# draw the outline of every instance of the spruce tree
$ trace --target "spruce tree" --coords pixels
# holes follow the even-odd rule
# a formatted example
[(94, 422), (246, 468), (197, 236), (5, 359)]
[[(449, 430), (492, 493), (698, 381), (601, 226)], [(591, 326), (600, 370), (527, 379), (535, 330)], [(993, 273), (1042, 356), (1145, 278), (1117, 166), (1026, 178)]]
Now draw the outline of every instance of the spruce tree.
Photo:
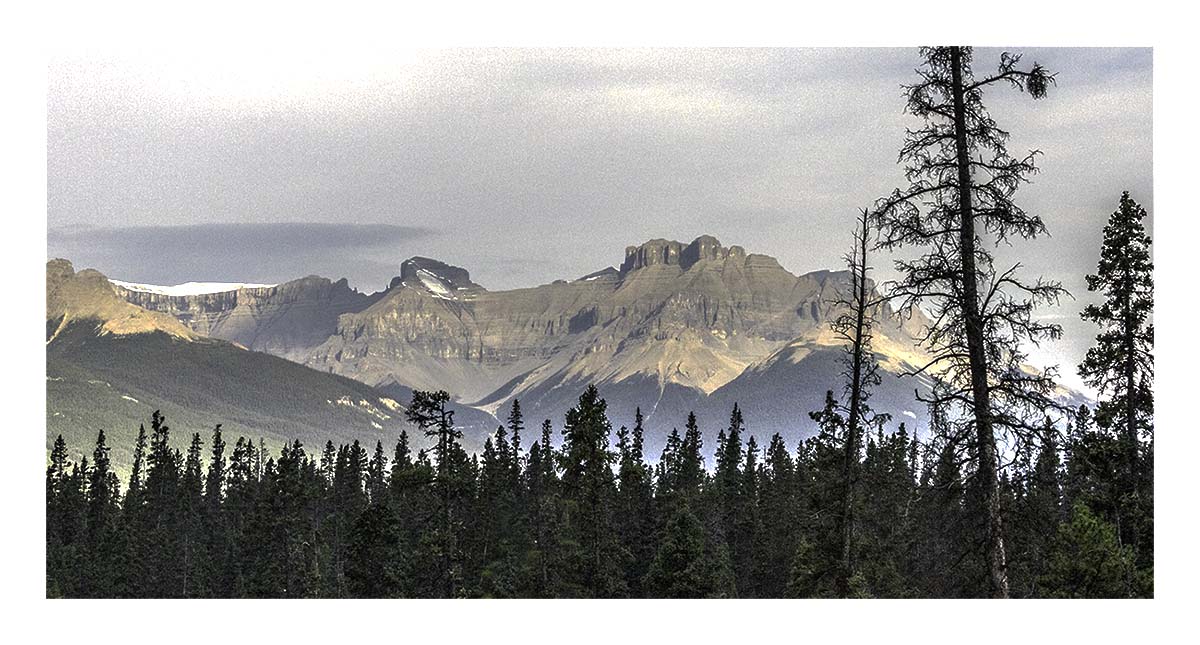
[(859, 565), (851, 578), (857, 578), (853, 585), (847, 583), (845, 593), (861, 595), (868, 593), (873, 597), (909, 597), (917, 594), (908, 568), (915, 535), (915, 524), (912, 511), (917, 493), (916, 488), (915, 443), (903, 422), (893, 433), (885, 433), (878, 428), (874, 437), (867, 440), (864, 458), (861, 465), (861, 493), (857, 498), (859, 524), (856, 535), (856, 561)]
[(143, 487), (145, 474), (145, 460), (147, 445), (147, 437), (144, 424), (140, 424), (132, 456), (131, 473), (126, 490), (126, 497), (124, 505), (124, 509), (127, 514), (135, 512), (142, 502), (140, 495)]
[(528, 589), (531, 596), (543, 598), (555, 595), (555, 581), (558, 577), (560, 544), (560, 484), (557, 467), (557, 458), (552, 443), (552, 423), (547, 419), (542, 422), (540, 440), (531, 444), (524, 476), (528, 502), (525, 513), (531, 536), (531, 552), (529, 556), (531, 573)]
[(756, 439), (752, 434), (747, 442), (739, 489), (739, 502), (735, 511), (735, 536), (731, 541), (731, 548), (733, 552), (735, 577), (739, 597), (746, 598), (760, 597), (759, 570), (757, 563), (763, 548), (762, 525), (760, 507), (759, 483), (762, 476), (758, 459), (759, 451)]
[(436, 471), (435, 485), (438, 490), (440, 503), (439, 514), (441, 520), (437, 538), (440, 557), (439, 575), (444, 597), (457, 597), (461, 587), (461, 575), (460, 526), (462, 519), (456, 511), (461, 511), (464, 490), (474, 480), (465, 471), (464, 454), (459, 441), (463, 435), (453, 422), (454, 412), (448, 406), (450, 398), (446, 391), (429, 392), (415, 391), (405, 415), (409, 422), (422, 429), (427, 437), (437, 438), (435, 447)]
[(71, 517), (70, 490), (71, 486), (70, 477), (72, 468), (66, 443), (60, 433), (56, 438), (50, 454), (46, 475), (47, 597), (70, 597), (76, 591), (70, 577), (75, 560), (72, 544), (75, 537), (71, 531), (75, 518)]
[(777, 432), (772, 438), (765, 452), (763, 467), (759, 472), (758, 491), (761, 528), (756, 546), (757, 562), (755, 574), (758, 597), (771, 598), (781, 598), (786, 596), (793, 562), (798, 544), (799, 510), (797, 503), (799, 492), (794, 462), (781, 436)]
[(1104, 427), (1113, 429), (1120, 438), (1122, 459), (1121, 472), (1124, 517), (1119, 523), (1122, 540), (1138, 550), (1152, 549), (1152, 480), (1145, 476), (1144, 440), (1151, 440), (1153, 435), (1153, 266), (1149, 238), (1142, 223), (1147, 212), (1125, 191), (1104, 230), (1104, 238), (1096, 274), (1086, 276), (1089, 291), (1100, 293), (1104, 301), (1086, 306), (1081, 317), (1100, 326), (1095, 346), (1089, 349), (1078, 373), (1105, 398), (1096, 407), (1096, 420)]
[(1137, 596), (1141, 582), (1134, 570), (1132, 548), (1122, 545), (1114, 527), (1096, 516), (1084, 504), (1075, 504), (1069, 521), (1060, 525), (1046, 564), (1046, 573), (1039, 578), (1038, 586), (1048, 597), (1071, 598), (1124, 598)]
[(653, 483), (650, 469), (644, 460), (644, 441), (643, 418), (639, 408), (635, 412), (635, 425), (632, 435), (623, 425), (617, 434), (618, 440), (617, 449), (619, 456), (616, 510), (625, 574), (625, 582), (632, 597), (640, 597), (643, 593), (642, 582), (654, 553), (654, 516)]
[(207, 567), (210, 561), (206, 551), (203, 520), (204, 504), (202, 450), (203, 444), (199, 433), (193, 433), (185, 461), (178, 496), (180, 531), (180, 548), (182, 559), (180, 566), (182, 570), (182, 596), (187, 597), (195, 597), (207, 595)]
[(609, 448), (610, 423), (606, 414), (606, 404), (594, 386), (589, 386), (580, 397), (577, 405), (567, 411), (563, 433), (564, 440), (561, 456), (563, 474), (561, 480), (564, 515), (563, 531), (570, 546), (563, 554), (565, 560), (562, 581), (568, 595), (596, 598), (617, 597), (626, 591), (620, 564), (620, 546), (614, 514), (616, 483), (612, 468), (615, 456)]
[[(1039, 450), (1035, 463), (1027, 475), (1028, 480), (1018, 503), (1013, 523), (1013, 532), (1017, 537), (1017, 551), (1020, 555), (1020, 576), (1014, 576), (1021, 584), (1016, 595), (1024, 597), (1039, 597), (1043, 595), (1037, 584), (1049, 559), (1050, 543), (1060, 523), (1067, 519), (1063, 503), (1062, 478), (1058, 445), (1053, 432), (1048, 431)], [(1052, 423), (1047, 420), (1048, 430)]]
[(871, 216), (880, 234), (879, 246), (888, 251), (910, 246), (924, 249), (924, 256), (895, 264), (902, 277), (890, 291), (904, 310), (923, 305), (932, 312), (932, 322), (921, 340), (933, 359), (915, 372), (936, 375), (950, 386), (943, 401), (962, 404), (973, 426), (981, 507), (974, 509), (986, 528), (985, 550), (990, 596), (1007, 597), (1008, 589), (1000, 507), (998, 440), (1001, 434), (1020, 440), (1038, 431), (1029, 419), (1057, 406), (1051, 397), (1054, 371), (1029, 372), (1022, 345), (1060, 337), (1062, 328), (1032, 317), (1036, 306), (1056, 303), (1064, 291), (1059, 283), (1019, 278), (1019, 263), (1007, 269), (995, 267), (991, 246), (1044, 235), (1047, 229), (1040, 218), (1025, 211), (1013, 202), (1014, 191), (1036, 171), (1036, 151), (1017, 159), (1006, 152), (1007, 135), (988, 114), (983, 102), (983, 90), (1004, 84), (1041, 99), (1055, 78), (1039, 65), (1018, 70), (1020, 55), (1002, 53), (996, 73), (979, 79), (973, 75), (971, 47), (924, 47), (918, 83), (907, 87), (907, 111), (924, 121), (922, 128), (910, 131), (900, 153), (910, 185), (877, 202)]
[(384, 452), (382, 441), (377, 440), (375, 449), (367, 468), (366, 482), (368, 497), (372, 504), (383, 504), (387, 498), (388, 485), (387, 480), (387, 458)]
[(411, 583), (409, 577), (411, 551), (407, 547), (401, 522), (393, 506), (383, 502), (370, 504), (355, 521), (348, 539), (346, 573), (348, 594), (357, 598), (391, 598), (408, 597), (411, 593)]
[[(845, 418), (840, 411), (841, 407), (831, 391), (827, 391), (823, 410), (811, 412), (809, 417), (818, 425), (818, 433), (806, 442), (797, 462), (803, 466), (804, 488), (796, 501), (808, 518), (803, 527), (803, 536), (794, 543), (792, 559), (787, 562), (791, 577), (786, 580), (788, 595), (800, 597), (830, 597), (849, 594), (849, 579), (853, 575), (844, 569), (844, 543), (843, 522), (846, 516), (845, 506), (847, 487), (844, 444), (848, 439)], [(857, 506), (858, 500), (851, 499), (850, 503)]]
[(731, 597), (735, 595), (733, 572), (727, 550), (712, 548), (707, 542), (705, 528), (691, 508), (689, 503), (685, 501), (674, 508), (663, 532), (643, 586), (651, 597), (666, 598), (710, 598)]
[(520, 543), (519, 526), (517, 515), (517, 483), (513, 481), (515, 470), (513, 465), (514, 453), (508, 440), (506, 427), (501, 426), (494, 435), (485, 440), (479, 476), (478, 492), (472, 524), (475, 530), (475, 549), (478, 555), (471, 578), (475, 582), (477, 593), (486, 597), (514, 597), (522, 583), (517, 551)]
[(748, 499), (744, 483), (746, 476), (742, 466), (743, 456), (742, 434), (745, 430), (744, 419), (739, 406), (735, 403), (731, 412), (728, 427), (719, 433), (710, 505), (720, 537), (728, 546), (737, 589), (741, 596), (751, 574), (752, 564), (753, 538), (748, 529), (748, 520), (752, 513), (753, 499)]

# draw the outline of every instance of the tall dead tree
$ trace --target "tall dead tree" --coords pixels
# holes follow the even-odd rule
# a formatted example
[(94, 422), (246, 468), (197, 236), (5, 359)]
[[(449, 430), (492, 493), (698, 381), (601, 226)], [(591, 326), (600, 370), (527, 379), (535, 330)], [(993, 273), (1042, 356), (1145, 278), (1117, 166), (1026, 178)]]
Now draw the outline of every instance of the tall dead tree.
[(1004, 52), (995, 73), (976, 80), (972, 70), (972, 49), (965, 47), (923, 47), (923, 64), (917, 71), (919, 82), (907, 87), (907, 111), (923, 121), (922, 127), (909, 131), (899, 154), (909, 185), (877, 203), (871, 217), (879, 232), (879, 248), (893, 250), (911, 246), (924, 250), (919, 258), (895, 262), (902, 277), (891, 286), (889, 296), (899, 299), (899, 311), (920, 305), (930, 313), (931, 322), (921, 338), (932, 359), (915, 371), (941, 380), (949, 386), (932, 397), (940, 403), (957, 405), (963, 411), (957, 430), (973, 435), (969, 445), (975, 468), (972, 476), (982, 508), (974, 509), (982, 520), (990, 595), (1007, 598), (1008, 588), (999, 491), (1000, 445), (1011, 445), (1041, 433), (1045, 410), (1053, 407), (1054, 370), (1040, 371), (1028, 367), (1022, 346), (1061, 336), (1060, 327), (1037, 320), (1032, 314), (1037, 306), (1057, 303), (1064, 291), (1057, 282), (1018, 278), (1019, 263), (997, 270), (991, 249), (1018, 239), (1031, 239), (1048, 233), (1043, 221), (1013, 203), (1014, 192), (1038, 170), (1034, 163), (1038, 150), (1016, 159), (1007, 153), (1008, 133), (997, 126), (983, 104), (984, 89), (1006, 85), (1038, 99), (1044, 97), (1055, 77), (1036, 63), (1028, 70), (1018, 69), (1021, 56)]
[(851, 280), (849, 297), (839, 298), (839, 305), (845, 309), (831, 324), (832, 330), (846, 343), (843, 375), (845, 379), (843, 410), (847, 418), (843, 460), (843, 484), (841, 518), (841, 574), (839, 578), (842, 594), (848, 593), (853, 570), (854, 513), (857, 474), (863, 428), (886, 422), (890, 415), (874, 414), (867, 403), (872, 388), (880, 383), (878, 365), (871, 347), (872, 334), (875, 323), (874, 313), (883, 301), (876, 297), (873, 285), (869, 279), (868, 248), (870, 244), (870, 227), (868, 210), (862, 210), (858, 220), (852, 250), (845, 257)]

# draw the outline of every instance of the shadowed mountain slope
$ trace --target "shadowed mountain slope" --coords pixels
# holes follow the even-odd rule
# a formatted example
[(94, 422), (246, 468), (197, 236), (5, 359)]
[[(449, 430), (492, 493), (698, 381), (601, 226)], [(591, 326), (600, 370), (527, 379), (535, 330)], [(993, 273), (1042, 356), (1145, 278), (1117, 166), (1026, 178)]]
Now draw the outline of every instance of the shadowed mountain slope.
[[(101, 274), (90, 270), (75, 273), (68, 262), (56, 260), (47, 265), (48, 298), (47, 331), (47, 448), (60, 432), (75, 452), (89, 451), (100, 428), (106, 431), (116, 464), (126, 467), (139, 423), (147, 423), (152, 411), (162, 409), (180, 447), (197, 431), (207, 442), (213, 425), (221, 423), (230, 441), (240, 435), (263, 439), (272, 447), (297, 438), (315, 452), (328, 440), (348, 442), (357, 439), (371, 446), (380, 439), (390, 448), (403, 427), (414, 433), (403, 417), (403, 403), (359, 381), (312, 369), (279, 357), (246, 349), (230, 342), (199, 335), (165, 314), (147, 311), (124, 301)], [(459, 420), (468, 426), (470, 442), (494, 427), (492, 418), (476, 410), (464, 409)]]
[[(703, 236), (689, 243), (659, 239), (628, 247), (618, 269), (610, 267), (575, 280), (504, 291), (489, 291), (472, 281), (467, 270), (421, 256), (406, 260), (386, 291), (364, 296), (344, 285), (313, 277), (274, 287), (189, 296), (122, 293), (131, 302), (172, 315), (196, 333), (231, 340), (374, 386), (408, 389), (447, 389), (461, 402), (496, 416), (514, 398), (520, 398), (529, 419), (551, 418), (557, 423), (587, 384), (595, 383), (607, 399), (616, 424), (629, 423), (640, 406), (651, 424), (651, 447), (692, 409), (713, 411), (708, 424), (724, 421), (734, 400), (756, 398), (760, 410), (743, 404), (749, 419), (761, 419), (760, 435), (778, 431), (794, 439), (812, 428), (806, 413), (811, 399), (818, 408), (826, 389), (840, 390), (830, 321), (837, 315), (839, 299), (849, 285), (846, 272), (819, 271), (796, 276), (773, 259)], [(925, 321), (919, 310), (898, 318), (884, 304), (876, 342), (887, 369), (894, 374), (920, 359), (912, 337)], [(911, 412), (914, 383), (891, 380), (884, 387)], [(792, 383), (791, 389), (749, 385), (762, 373), (774, 383)], [(755, 388), (775, 393), (769, 398), (752, 395)], [(786, 350), (788, 361), (775, 356)]]

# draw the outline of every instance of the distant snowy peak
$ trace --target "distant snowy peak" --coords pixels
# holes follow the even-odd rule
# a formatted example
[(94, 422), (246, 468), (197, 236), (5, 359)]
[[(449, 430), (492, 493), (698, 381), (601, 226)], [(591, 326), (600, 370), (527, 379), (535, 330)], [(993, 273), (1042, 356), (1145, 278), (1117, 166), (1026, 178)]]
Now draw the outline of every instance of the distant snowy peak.
[(401, 263), (401, 275), (393, 281), (392, 286), (401, 286), (418, 288), (439, 299), (449, 300), (470, 299), (484, 289), (470, 280), (469, 272), (461, 268), (428, 258), (414, 257)]
[(273, 284), (243, 283), (209, 282), (192, 282), (171, 286), (166, 286), (126, 282), (110, 279), (110, 283), (130, 291), (157, 294), (169, 296), (189, 296), (236, 291), (240, 289), (267, 288), (277, 286)]

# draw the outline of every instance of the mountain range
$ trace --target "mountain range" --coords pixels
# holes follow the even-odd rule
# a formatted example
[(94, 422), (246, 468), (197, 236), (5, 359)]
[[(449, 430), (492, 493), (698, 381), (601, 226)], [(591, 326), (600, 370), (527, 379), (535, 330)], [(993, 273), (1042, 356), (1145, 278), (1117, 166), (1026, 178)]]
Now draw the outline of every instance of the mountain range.
[[(75, 273), (68, 261), (54, 260), (47, 264), (48, 421), (53, 428), (84, 421), (87, 406), (63, 409), (64, 398), (84, 403), (88, 380), (103, 380), (114, 393), (146, 402), (140, 407), (103, 404), (104, 414), (85, 423), (133, 427), (156, 406), (190, 424), (219, 422), (281, 442), (293, 434), (309, 439), (387, 436), (386, 444), (403, 424), (402, 406), (413, 389), (445, 389), (453, 395), (469, 445), (494, 428), (513, 399), (520, 399), (529, 426), (550, 418), (557, 427), (586, 384), (598, 385), (614, 425), (632, 425), (635, 408), (646, 416), (648, 448), (655, 449), (672, 427), (682, 427), (689, 411), (695, 411), (710, 443), (736, 401), (759, 440), (779, 431), (790, 443), (814, 430), (807, 413), (820, 407), (827, 389), (839, 392), (842, 345), (829, 328), (850, 285), (847, 271), (820, 271), (794, 276), (772, 258), (703, 235), (689, 243), (659, 239), (627, 247), (620, 263), (584, 276), (523, 289), (491, 291), (474, 282), (466, 269), (421, 256), (404, 261), (386, 290), (365, 295), (346, 283), (312, 275), (278, 285), (210, 285), (219, 290), (166, 288), (109, 280), (91, 269)], [(885, 375), (871, 402), (900, 421), (923, 424), (925, 410), (914, 401), (914, 391), (929, 383), (897, 375), (924, 358), (914, 339), (927, 319), (916, 309), (897, 315), (886, 304), (880, 305), (874, 345)], [(216, 383), (224, 379), (237, 385), (223, 394)], [(307, 383), (308, 392), (292, 392)]]

